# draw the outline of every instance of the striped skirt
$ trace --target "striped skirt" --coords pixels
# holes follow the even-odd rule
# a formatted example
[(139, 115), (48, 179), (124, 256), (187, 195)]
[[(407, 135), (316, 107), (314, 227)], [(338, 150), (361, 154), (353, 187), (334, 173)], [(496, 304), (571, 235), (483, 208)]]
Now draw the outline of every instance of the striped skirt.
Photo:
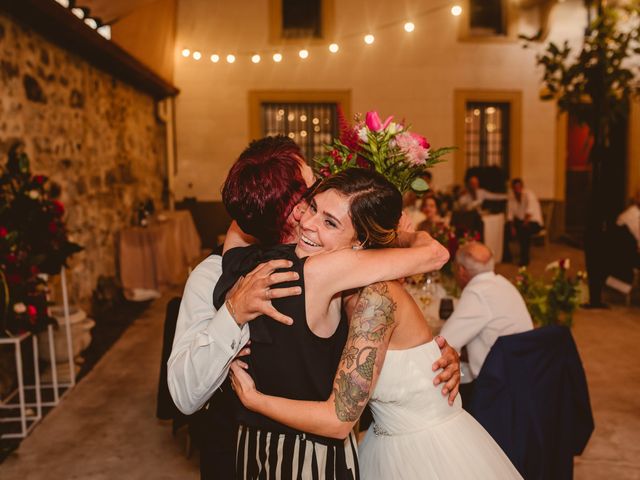
[(359, 480), (359, 476), (356, 438), (352, 431), (344, 441), (328, 439), (308, 434), (277, 433), (240, 425), (237, 438), (236, 471), (238, 479), (259, 480)]

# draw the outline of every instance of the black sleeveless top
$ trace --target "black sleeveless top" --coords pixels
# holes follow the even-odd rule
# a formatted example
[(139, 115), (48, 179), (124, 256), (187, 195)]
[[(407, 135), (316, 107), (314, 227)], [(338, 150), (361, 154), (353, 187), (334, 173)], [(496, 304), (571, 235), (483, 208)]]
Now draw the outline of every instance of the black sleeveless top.
[[(284, 283), (277, 286), (302, 286), (302, 295), (272, 300), (274, 307), (282, 313), (294, 319), (293, 325), (284, 325), (264, 315), (250, 322), (251, 354), (243, 359), (249, 366), (249, 372), (253, 378), (259, 391), (265, 394), (300, 400), (325, 401), (331, 393), (334, 378), (348, 334), (348, 321), (343, 309), (339, 324), (334, 334), (327, 338), (318, 337), (310, 329), (306, 320), (304, 276), (303, 268), (306, 258), (299, 259), (294, 253), (295, 245), (280, 245), (263, 250), (256, 246), (231, 249), (223, 257), (223, 273), (214, 290), (214, 304), (217, 309), (222, 306), (227, 292), (241, 275), (248, 273), (260, 263), (273, 259), (287, 259), (293, 262), (292, 270), (299, 272), (300, 280)], [(298, 433), (297, 431), (240, 406), (238, 413), (239, 423), (260, 429), (287, 433)]]

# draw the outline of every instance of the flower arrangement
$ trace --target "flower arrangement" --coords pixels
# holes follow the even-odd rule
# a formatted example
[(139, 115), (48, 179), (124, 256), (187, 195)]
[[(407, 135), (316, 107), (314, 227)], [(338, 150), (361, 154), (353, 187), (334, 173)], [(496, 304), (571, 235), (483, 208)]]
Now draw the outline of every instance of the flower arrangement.
[(551, 279), (533, 277), (525, 267), (520, 268), (515, 280), (516, 287), (522, 295), (524, 299), (533, 321), (536, 326), (544, 326), (554, 324), (572, 326), (573, 314), (579, 303), (579, 286), (586, 280), (586, 273), (579, 271), (575, 277), (571, 277), (567, 274), (570, 267), (570, 260), (566, 258), (551, 263), (546, 267), (546, 271), (551, 273)]
[(327, 153), (315, 158), (315, 168), (318, 174), (324, 177), (354, 167), (374, 169), (383, 175), (403, 193), (411, 189), (419, 194), (429, 188), (425, 180), (421, 177), (427, 169), (442, 161), (441, 157), (455, 149), (451, 146), (433, 150), (425, 137), (409, 131), (409, 127), (393, 121), (393, 116), (389, 117), (383, 122), (377, 112), (369, 111), (363, 121), (360, 115), (356, 115), (356, 123), (352, 127), (346, 123), (340, 114), (341, 133), (339, 139), (335, 139), (331, 145), (326, 146)]
[(0, 176), (0, 331), (8, 334), (26, 331), (40, 331), (54, 320), (48, 315), (46, 293), (46, 275), (59, 273), (69, 256), (80, 250), (80, 246), (68, 240), (64, 219), (64, 205), (56, 198), (59, 194), (59, 187), (49, 183), (46, 176), (31, 174), (28, 156), (24, 153), (22, 144), (18, 143), (11, 148), (7, 164)]

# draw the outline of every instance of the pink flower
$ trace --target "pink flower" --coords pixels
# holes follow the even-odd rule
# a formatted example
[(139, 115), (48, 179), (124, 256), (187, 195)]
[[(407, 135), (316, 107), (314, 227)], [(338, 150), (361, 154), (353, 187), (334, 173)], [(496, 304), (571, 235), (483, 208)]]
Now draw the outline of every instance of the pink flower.
[(53, 200), (52, 203), (54, 207), (56, 214), (59, 214), (57, 215), (62, 216), (64, 214), (65, 210), (64, 206), (61, 202), (57, 200)]
[(418, 139), (413, 133), (405, 132), (396, 136), (397, 145), (405, 155), (409, 163), (417, 166), (424, 165), (429, 156), (429, 150), (421, 145), (421, 139), (426, 143), (424, 137), (417, 135)]
[(8, 231), (7, 228), (3, 227), (0, 227), (0, 238), (4, 238), (8, 235)]
[(27, 308), (27, 312), (29, 316), (33, 317), (37, 315), (37, 311), (36, 307), (32, 305), (28, 305)]
[(365, 123), (369, 130), (376, 132), (386, 129), (392, 120), (394, 116), (389, 116), (383, 124), (377, 111), (371, 111), (366, 113)]
[(48, 228), (49, 232), (53, 234), (57, 233), (58, 229), (58, 226), (55, 221), (54, 223), (53, 221), (49, 223)]
[(413, 138), (417, 141), (420, 146), (426, 149), (430, 149), (430, 145), (425, 137), (413, 132), (409, 132), (412, 138)]

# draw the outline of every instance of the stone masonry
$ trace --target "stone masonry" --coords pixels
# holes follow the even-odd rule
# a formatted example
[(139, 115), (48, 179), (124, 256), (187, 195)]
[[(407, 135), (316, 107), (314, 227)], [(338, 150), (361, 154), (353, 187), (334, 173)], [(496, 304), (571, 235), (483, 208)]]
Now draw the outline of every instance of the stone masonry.
[(71, 260), (70, 286), (72, 301), (86, 303), (95, 287), (99, 276), (116, 276), (116, 255), (115, 242), (118, 231), (131, 223), (137, 202), (151, 197), (160, 208), (165, 170), (165, 127), (157, 118), (155, 100), (148, 95), (96, 68), (83, 59), (62, 49), (0, 12), (0, 161), (4, 164), (9, 147), (17, 140), (24, 141), (33, 172), (46, 175), (62, 187), (62, 200), (67, 210), (67, 223), (72, 240), (86, 248)]

